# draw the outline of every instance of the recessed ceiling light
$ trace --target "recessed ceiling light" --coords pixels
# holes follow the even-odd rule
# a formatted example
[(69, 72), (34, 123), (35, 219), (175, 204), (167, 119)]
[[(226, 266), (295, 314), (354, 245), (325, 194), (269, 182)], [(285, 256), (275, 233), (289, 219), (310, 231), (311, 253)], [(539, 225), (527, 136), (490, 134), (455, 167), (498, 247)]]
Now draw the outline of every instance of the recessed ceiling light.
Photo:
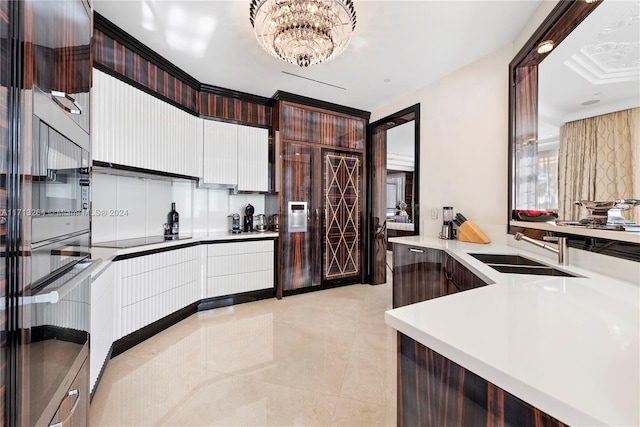
[(594, 3), (598, 1), (599, 0), (585, 0), (586, 3)]
[(540, 43), (537, 47), (537, 52), (540, 54), (544, 54), (549, 52), (554, 48), (554, 44), (553, 40), (545, 40)]
[(595, 104), (601, 101), (597, 99), (592, 99), (594, 100), (589, 100), (582, 103), (580, 104), (583, 106), (587, 106)]
[(391, 79), (390, 78), (386, 78), (385, 77), (384, 82), (387, 83), (391, 82)]

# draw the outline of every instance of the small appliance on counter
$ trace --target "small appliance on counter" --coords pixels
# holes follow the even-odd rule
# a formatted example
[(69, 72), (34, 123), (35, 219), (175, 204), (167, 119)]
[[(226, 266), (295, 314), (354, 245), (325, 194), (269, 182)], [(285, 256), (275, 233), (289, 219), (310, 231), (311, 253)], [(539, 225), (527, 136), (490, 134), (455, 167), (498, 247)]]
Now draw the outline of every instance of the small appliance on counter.
[(250, 204), (248, 204), (245, 209), (244, 222), (244, 232), (249, 232), (253, 231), (253, 215), (255, 210), (253, 206)]
[(272, 231), (278, 232), (279, 230), (279, 214), (274, 214), (270, 216), (269, 225), (269, 229)]
[(230, 232), (234, 234), (238, 234), (242, 232), (240, 221), (240, 214), (238, 213), (234, 213), (228, 216), (229, 219), (230, 217)]
[(445, 206), (443, 209), (443, 223), (441, 231), (438, 238), (446, 240), (451, 240), (455, 238), (454, 234), (453, 223), (453, 207), (449, 206)]
[(255, 231), (259, 232), (263, 232), (267, 231), (266, 218), (267, 217), (263, 214), (259, 214), (255, 216), (254, 217), (253, 219), (254, 223)]

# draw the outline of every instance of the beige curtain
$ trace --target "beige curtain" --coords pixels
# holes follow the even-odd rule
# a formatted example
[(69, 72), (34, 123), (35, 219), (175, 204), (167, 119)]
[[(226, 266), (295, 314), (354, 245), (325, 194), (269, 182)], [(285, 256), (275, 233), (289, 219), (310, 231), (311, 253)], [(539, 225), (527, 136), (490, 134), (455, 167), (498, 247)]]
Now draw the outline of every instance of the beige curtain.
[[(574, 204), (576, 200), (610, 201), (626, 198), (640, 198), (640, 175), (638, 162), (640, 147), (639, 124), (640, 108), (630, 109), (567, 123), (560, 129), (560, 140), (558, 173), (559, 177), (559, 218), (576, 220), (588, 216), (588, 211)], [(626, 217), (639, 223), (638, 207), (626, 213)]]

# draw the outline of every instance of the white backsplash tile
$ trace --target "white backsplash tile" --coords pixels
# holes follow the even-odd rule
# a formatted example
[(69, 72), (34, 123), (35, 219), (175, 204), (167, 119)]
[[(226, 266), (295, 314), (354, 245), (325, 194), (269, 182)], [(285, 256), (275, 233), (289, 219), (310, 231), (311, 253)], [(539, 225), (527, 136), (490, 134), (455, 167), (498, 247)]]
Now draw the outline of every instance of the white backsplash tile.
[(110, 209), (117, 209), (117, 179), (115, 176), (100, 174), (93, 174), (92, 181), (92, 208), (93, 214), (92, 219), (92, 241), (97, 242), (116, 240), (117, 236), (117, 221), (115, 216), (102, 215)]
[(146, 236), (161, 235), (164, 233), (163, 224), (167, 222), (167, 215), (171, 209), (172, 195), (172, 186), (171, 182), (154, 180), (145, 180), (146, 192), (146, 199), (144, 208), (146, 212)]
[(195, 189), (193, 192), (193, 216), (192, 221), (193, 232), (204, 232), (208, 231), (208, 218), (209, 196), (209, 191), (205, 189)]
[(228, 190), (208, 190), (208, 195), (209, 199), (207, 216), (208, 220), (208, 231), (224, 231), (229, 229), (229, 222), (228, 215), (235, 212), (241, 213), (239, 210), (235, 211), (230, 207), (230, 201), (233, 196), (230, 196)]
[[(187, 234), (191, 234), (193, 231), (193, 201), (194, 183), (181, 181), (172, 183), (171, 193), (172, 201), (176, 203), (176, 209), (179, 214), (180, 229), (180, 233)], [(168, 211), (170, 210), (170, 205)]]
[(243, 216), (246, 205), (250, 203), (255, 207), (255, 214), (267, 213), (265, 196), (260, 194), (240, 195), (231, 195), (228, 190), (198, 189), (196, 183), (183, 181), (175, 182), (169, 181), (95, 174), (93, 191), (94, 208), (104, 210), (115, 209), (126, 210), (128, 215), (119, 217), (113, 216), (102, 216), (93, 220), (93, 238), (94, 242), (158, 235), (163, 234), (163, 225), (171, 208), (171, 202), (176, 202), (176, 209), (180, 215), (180, 233), (227, 231), (229, 227), (229, 215), (236, 212)]
[(116, 181), (118, 181), (116, 194), (117, 198), (117, 209), (126, 211), (127, 215), (117, 216), (117, 239), (124, 239), (140, 237), (141, 232), (146, 229), (147, 216), (146, 207), (146, 186), (145, 181), (137, 178), (123, 177), (119, 176)]

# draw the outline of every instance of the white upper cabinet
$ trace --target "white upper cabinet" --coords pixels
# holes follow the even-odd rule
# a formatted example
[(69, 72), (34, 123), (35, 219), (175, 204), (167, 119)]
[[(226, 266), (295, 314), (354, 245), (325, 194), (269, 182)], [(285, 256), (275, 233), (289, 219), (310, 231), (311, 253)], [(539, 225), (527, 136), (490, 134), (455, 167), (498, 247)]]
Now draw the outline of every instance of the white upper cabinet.
[(239, 155), (238, 172), (238, 191), (252, 191), (265, 192), (269, 191), (269, 153), (268, 130), (263, 128), (239, 126), (238, 139), (238, 151)]
[(204, 183), (211, 184), (238, 185), (238, 126), (234, 124), (210, 120), (204, 120), (204, 132), (203, 171), (202, 175)]
[(92, 119), (92, 160), (188, 176), (199, 177), (201, 173), (201, 156), (203, 144), (202, 119), (150, 95), (107, 74), (93, 69), (93, 94), (92, 99), (95, 110)]
[(203, 183), (236, 186), (238, 191), (269, 192), (269, 152), (268, 129), (245, 126), (229, 123), (210, 120), (204, 120)]

